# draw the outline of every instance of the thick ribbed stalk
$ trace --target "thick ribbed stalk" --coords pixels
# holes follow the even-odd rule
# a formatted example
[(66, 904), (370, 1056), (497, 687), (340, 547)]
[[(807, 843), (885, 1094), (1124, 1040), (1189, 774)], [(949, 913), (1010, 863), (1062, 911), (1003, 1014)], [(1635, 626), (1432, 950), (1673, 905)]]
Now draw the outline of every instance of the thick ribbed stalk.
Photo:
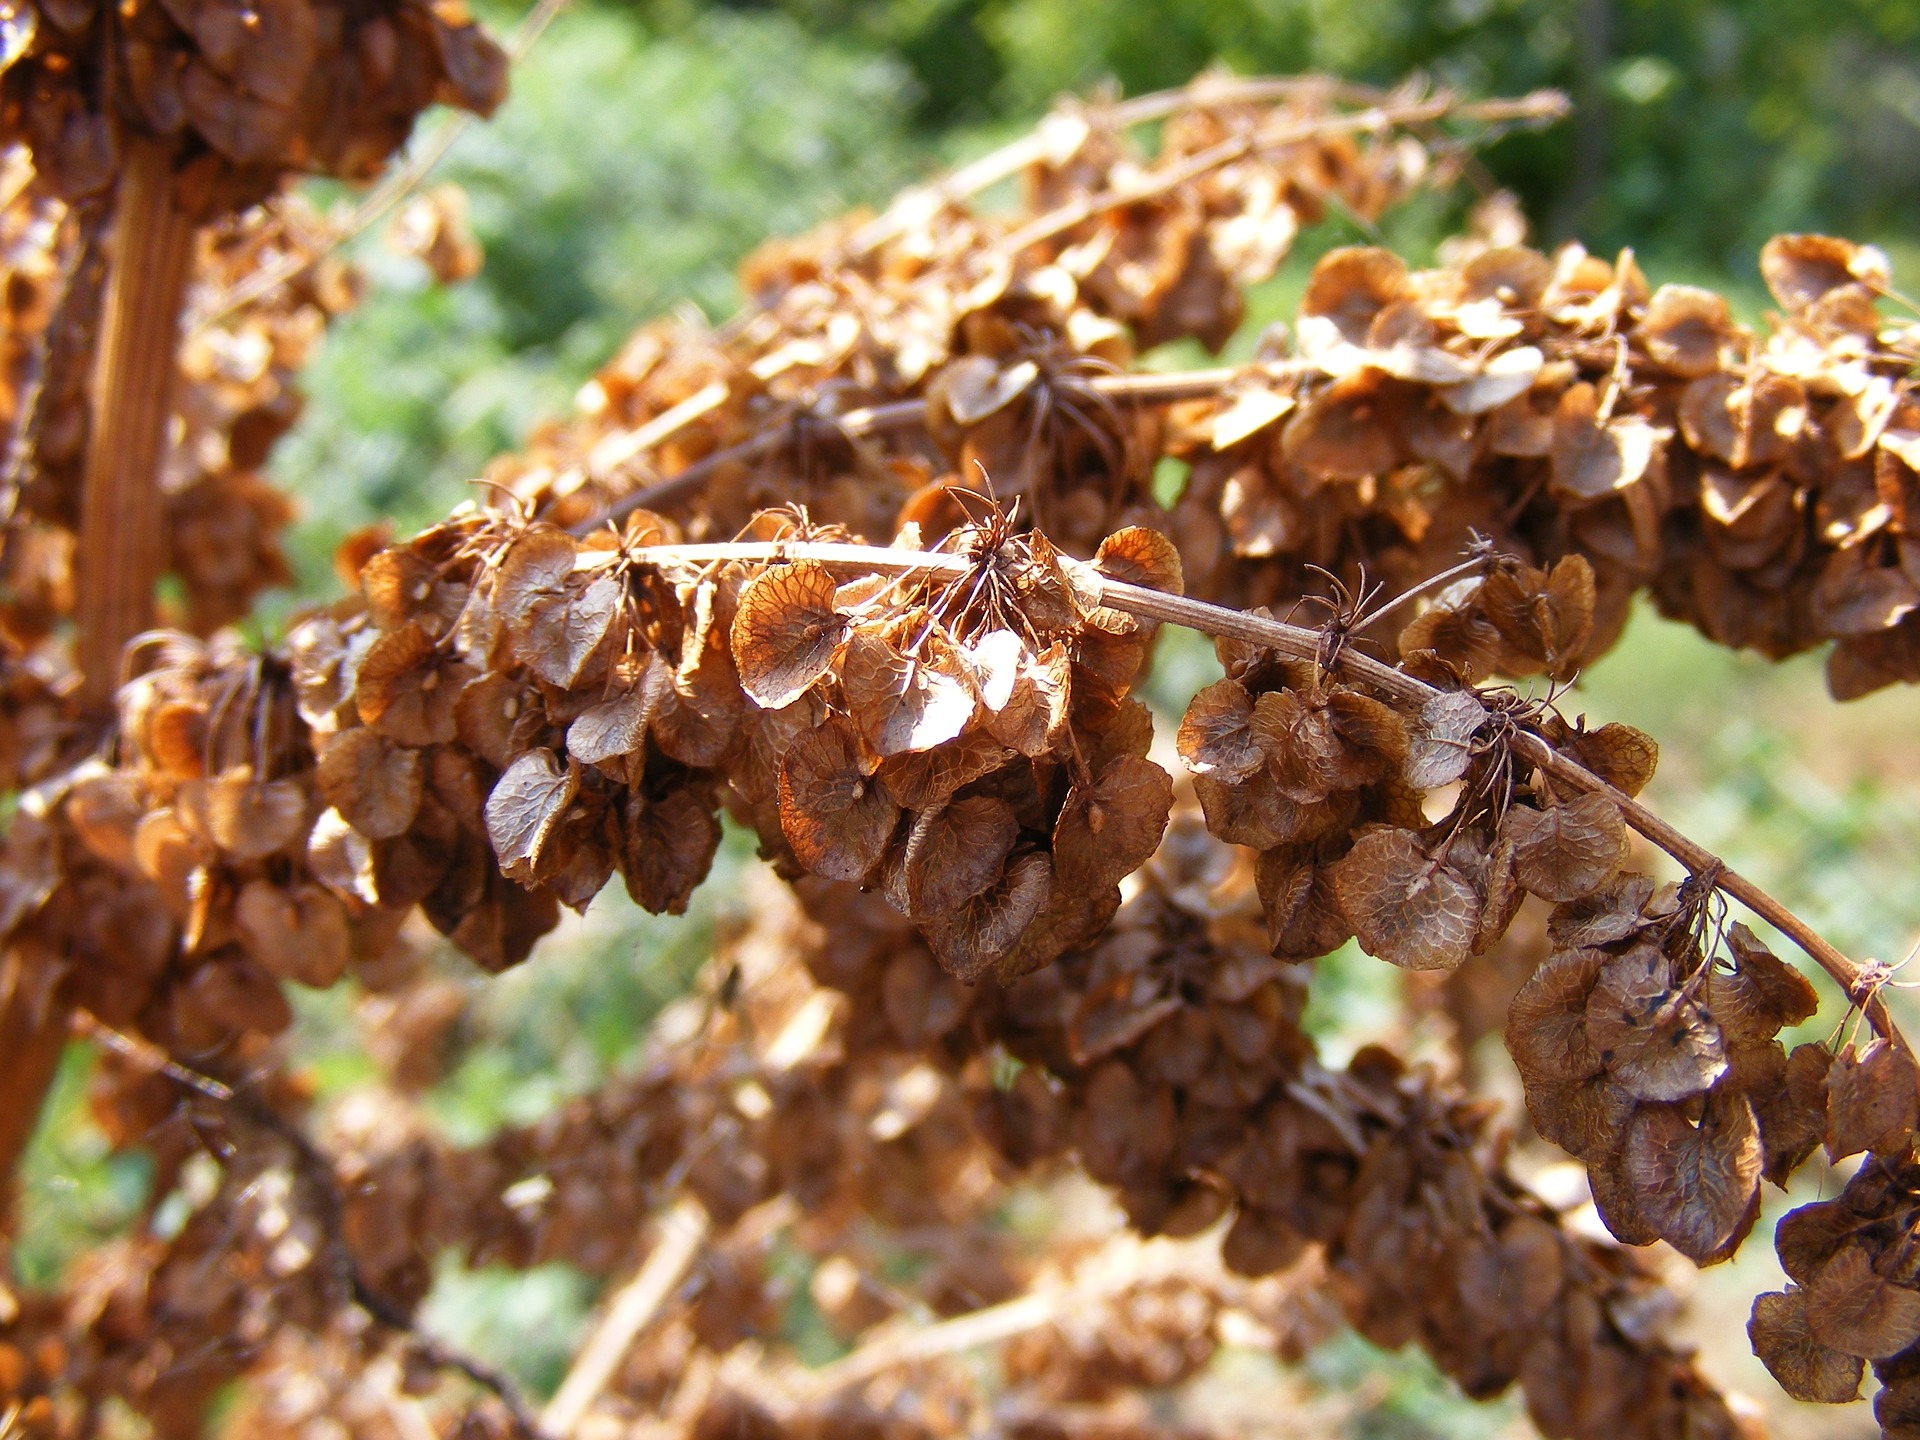
[(92, 397), (93, 408), (76, 567), (77, 662), (87, 705), (97, 708), (109, 701), (117, 684), (121, 651), (128, 640), (151, 625), (155, 585), (166, 563), (165, 507), (159, 481), (175, 387), (180, 316), (193, 256), (194, 224), (173, 202), (170, 151), (149, 141), (129, 140), (119, 184), (110, 244), (110, 269)]
[(14, 1171), (35, 1130), (45, 1095), (54, 1079), (67, 1034), (66, 1009), (33, 983), (28, 955), (17, 952), (0, 959), (0, 1235), (10, 1231)]
[[(172, 408), (180, 316), (193, 256), (194, 224), (172, 203), (170, 150), (148, 141), (129, 140), (119, 180), (108, 250), (109, 268), (92, 389), (92, 412), (76, 563), (76, 660), (88, 709), (105, 709), (116, 687), (125, 642), (151, 625), (155, 585), (166, 563), (165, 509), (159, 478)], [(34, 1130), (67, 1034), (68, 1008), (31, 973), (36, 957), (17, 951), (0, 959), (0, 1229), (4, 1224), (13, 1171)]]

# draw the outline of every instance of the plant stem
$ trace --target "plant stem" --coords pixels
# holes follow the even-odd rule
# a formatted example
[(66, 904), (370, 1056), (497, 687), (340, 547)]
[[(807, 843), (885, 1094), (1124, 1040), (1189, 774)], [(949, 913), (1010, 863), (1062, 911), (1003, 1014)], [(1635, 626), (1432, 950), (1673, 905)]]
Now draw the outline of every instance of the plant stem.
[(166, 505), (159, 481), (175, 387), (180, 314), (194, 254), (195, 224), (172, 201), (172, 150), (149, 140), (128, 138), (110, 239), (111, 262), (94, 387), (76, 565), (77, 664), (82, 676), (82, 700), (92, 709), (106, 706), (116, 688), (124, 644), (151, 625), (155, 585), (167, 561)]

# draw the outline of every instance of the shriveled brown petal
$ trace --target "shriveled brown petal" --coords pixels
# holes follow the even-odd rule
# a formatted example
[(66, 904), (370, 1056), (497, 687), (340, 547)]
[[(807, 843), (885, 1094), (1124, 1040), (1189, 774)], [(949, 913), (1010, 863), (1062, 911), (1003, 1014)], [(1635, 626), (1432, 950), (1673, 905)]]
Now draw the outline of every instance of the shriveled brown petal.
[(1636, 415), (1617, 416), (1602, 423), (1598, 417), (1598, 398), (1593, 386), (1584, 382), (1571, 386), (1562, 397), (1555, 418), (1550, 461), (1553, 487), (1576, 500), (1597, 501), (1635, 484), (1645, 474), (1652, 459), (1659, 433), (1647, 421)]
[(1656, 289), (1640, 322), (1638, 338), (1654, 363), (1675, 374), (1690, 378), (1711, 374), (1719, 368), (1721, 343), (1732, 335), (1735, 326), (1726, 299), (1715, 292), (1690, 286), (1669, 284)]
[(973, 717), (977, 703), (966, 681), (923, 655), (911, 658), (878, 636), (858, 631), (847, 643), (840, 673), (849, 709), (874, 753), (881, 757), (932, 749), (959, 736)]
[(994, 714), (1004, 712), (1012, 701), (1028, 651), (1027, 643), (1010, 629), (995, 629), (978, 636), (962, 648), (972, 669), (974, 686), (983, 707)]
[(1338, 337), (1356, 345), (1364, 345), (1377, 313), (1410, 293), (1407, 264), (1391, 251), (1381, 247), (1343, 247), (1329, 252), (1316, 263), (1299, 306), (1300, 315), (1330, 320)]
[(368, 613), (381, 630), (390, 630), (400, 627), (431, 606), (435, 594), (436, 568), (430, 559), (410, 546), (388, 546), (368, 559), (359, 571), (358, 580), (367, 602)]
[(328, 988), (341, 978), (350, 957), (350, 937), (346, 914), (340, 902), (319, 885), (297, 884), (284, 888), (256, 879), (242, 888), (234, 904), (234, 924), (250, 956), (268, 973), (277, 978), (316, 988)]
[(553, 685), (568, 689), (578, 682), (609, 633), (623, 606), (624, 595), (621, 583), (610, 575), (572, 576), (558, 593), (532, 598), (519, 622), (507, 626), (515, 655), (535, 675)]
[(371, 844), (366, 836), (352, 827), (336, 810), (328, 809), (316, 820), (307, 845), (307, 862), (315, 878), (342, 898), (371, 905), (378, 901)]
[(1802, 1287), (1809, 1286), (1824, 1266), (1851, 1238), (1859, 1227), (1859, 1219), (1843, 1200), (1830, 1200), (1803, 1205), (1787, 1213), (1776, 1226), (1775, 1243), (1782, 1270)]
[(929, 398), (943, 404), (954, 421), (963, 426), (972, 426), (1003, 409), (1028, 389), (1038, 376), (1038, 368), (1030, 359), (1004, 367), (989, 355), (966, 355), (954, 360), (939, 372), (929, 386)]
[(1331, 868), (1296, 857), (1287, 846), (1263, 852), (1256, 865), (1256, 884), (1266, 919), (1270, 954), (1285, 960), (1313, 959), (1331, 953), (1354, 936), (1334, 890)]
[(1503, 829), (1515, 846), (1515, 876), (1528, 891), (1554, 903), (1575, 900), (1594, 893), (1614, 878), (1626, 857), (1626, 829), (1618, 806), (1605, 794), (1594, 792), (1544, 810), (1510, 809)]
[(1339, 776), (1339, 789), (1372, 783), (1399, 771), (1407, 758), (1411, 735), (1405, 719), (1387, 703), (1343, 686), (1331, 686), (1326, 695), (1326, 712), (1343, 751), (1343, 767)]
[(1334, 479), (1359, 480), (1391, 471), (1399, 461), (1400, 451), (1392, 427), (1382, 423), (1382, 378), (1377, 371), (1363, 370), (1324, 389), (1293, 413), (1282, 435), (1282, 448), (1287, 459), (1310, 473)]
[(211, 779), (184, 782), (177, 791), (176, 808), (183, 825), (237, 861), (258, 860), (285, 848), (303, 834), (308, 814), (306, 790), (295, 780), (256, 781), (251, 766), (243, 765), (228, 769)]
[(1476, 600), (1483, 585), (1475, 584), (1457, 594), (1449, 592), (1414, 618), (1398, 637), (1397, 646), (1404, 656), (1428, 650), (1457, 669), (1464, 679), (1475, 682), (1498, 670), (1502, 656), (1502, 635)]
[(1524, 1074), (1526, 1107), (1533, 1126), (1543, 1139), (1590, 1163), (1619, 1154), (1624, 1144), (1625, 1132), (1638, 1103), (1602, 1073), (1574, 1082), (1548, 1081)]
[(1655, 886), (1651, 877), (1626, 871), (1609, 884), (1581, 899), (1556, 906), (1548, 920), (1548, 938), (1558, 950), (1610, 944), (1630, 936), (1648, 923), (1642, 911), (1654, 894)]
[(1146, 862), (1158, 847), (1167, 826), (1173, 802), (1171, 779), (1159, 766), (1141, 756), (1123, 754), (1109, 761), (1090, 785), (1074, 785), (1062, 807), (1053, 832), (1054, 883), (1064, 890), (1089, 894), (1113, 884)]
[(1472, 886), (1446, 863), (1429, 855), (1411, 831), (1383, 827), (1362, 836), (1333, 870), (1335, 892), (1362, 948), (1371, 954), (1411, 970), (1453, 969), (1469, 956), (1482, 905)]
[(1228, 843), (1262, 851), (1316, 837), (1344, 823), (1355, 812), (1352, 792), (1310, 806), (1297, 803), (1282, 792), (1269, 770), (1263, 768), (1242, 782), (1227, 782), (1203, 775), (1193, 776), (1193, 788), (1200, 802), (1209, 832)]
[(1000, 875), (1020, 830), (1012, 809), (1004, 800), (989, 796), (967, 796), (918, 815), (908, 838), (905, 860), (905, 878), (913, 916), (918, 919), (949, 912), (987, 889)]
[(1827, 1347), (1814, 1337), (1808, 1318), (1805, 1292), (1791, 1284), (1786, 1291), (1756, 1295), (1746, 1330), (1753, 1350), (1787, 1394), (1800, 1401), (1843, 1405), (1857, 1399), (1864, 1370), (1864, 1360)]
[(1026, 756), (1041, 756), (1057, 748), (1065, 732), (1071, 695), (1072, 658), (1064, 642), (1055, 640), (1037, 655), (1023, 660), (1003, 709), (988, 711), (985, 728), (995, 739)]
[(1627, 1092), (1647, 1101), (1679, 1101), (1707, 1090), (1725, 1071), (1728, 1064), (1720, 1031), (1696, 1002), (1672, 986), (1669, 963), (1654, 944), (1644, 943), (1607, 963), (1589, 999), (1586, 1031), (1611, 1076)]
[(1628, 1129), (1626, 1172), (1635, 1188), (1637, 1210), (1671, 1245), (1699, 1263), (1711, 1258), (1744, 1223), (1757, 1200), (1761, 1161), (1757, 1124), (1745, 1095), (1725, 1088), (1710, 1092), (1698, 1127), (1691, 1125), (1678, 1105), (1642, 1104)]
[(641, 750), (650, 725), (672, 686), (671, 672), (658, 652), (651, 653), (645, 670), (634, 683), (585, 709), (569, 724), (566, 735), (567, 753), (580, 764), (599, 764)]
[(1569, 735), (1560, 748), (1565, 754), (1630, 797), (1636, 796), (1652, 776), (1658, 764), (1659, 748), (1653, 738), (1631, 726), (1611, 721), (1594, 732), (1578, 731)]
[(1600, 950), (1584, 949), (1556, 953), (1548, 958), (1519, 989), (1510, 1005), (1505, 1031), (1506, 1048), (1524, 1074), (1565, 1082), (1577, 1081), (1602, 1072), (1604, 1063), (1586, 1033), (1586, 1010), (1594, 987), (1611, 957)]
[(527, 719), (529, 693), (523, 683), (507, 675), (491, 671), (464, 687), (453, 709), (456, 737), (462, 745), (500, 769), (505, 767), (522, 746), (515, 743), (515, 736)]
[(857, 739), (845, 719), (835, 717), (796, 739), (782, 762), (779, 787), (779, 806), (782, 832), (803, 866), (827, 879), (862, 880), (878, 862), (894, 830), (900, 811), (863, 758)]
[(231, 1030), (278, 1034), (292, 1023), (293, 1013), (279, 986), (260, 968), (229, 949), (226, 955), (202, 965), (175, 992), (176, 1025), (184, 1019), (190, 1033), (197, 1033), (194, 1011)]
[(805, 561), (767, 570), (750, 582), (741, 593), (731, 633), (732, 649), (742, 688), (762, 708), (777, 709), (787, 706), (826, 674), (848, 630), (848, 622), (835, 608), (836, 584), (824, 565)]
[(1811, 234), (1791, 234), (1772, 237), (1760, 250), (1760, 271), (1775, 299), (1790, 312), (1805, 311), (1830, 292), (1859, 281), (1884, 287), (1889, 277), (1884, 255), (1873, 247), (1863, 247), (1845, 239)]
[(1241, 1205), (1221, 1242), (1221, 1261), (1231, 1272), (1256, 1278), (1289, 1268), (1306, 1252), (1308, 1240), (1280, 1214)]
[(1784, 1077), (1772, 1091), (1752, 1094), (1766, 1158), (1765, 1177), (1783, 1188), (1794, 1171), (1819, 1147), (1825, 1135), (1827, 1102), (1826, 1076), (1833, 1057), (1822, 1044), (1808, 1043), (1796, 1046), (1786, 1061)]
[(1167, 536), (1156, 530), (1141, 526), (1127, 526), (1101, 540), (1093, 563), (1102, 575), (1126, 583), (1174, 594), (1183, 594), (1183, 577), (1179, 553)]
[(1268, 759), (1271, 773), (1283, 793), (1300, 804), (1314, 804), (1340, 789), (1353, 788), (1345, 782), (1352, 769), (1328, 709), (1289, 689), (1264, 693), (1255, 701), (1252, 728), (1255, 740)]
[(1853, 1241), (1840, 1248), (1813, 1276), (1805, 1291), (1808, 1327), (1816, 1341), (1844, 1354), (1879, 1360), (1896, 1354), (1920, 1338), (1920, 1290), (1894, 1282), (1875, 1270), (1873, 1251), (1866, 1241)]
[(1435, 789), (1457, 781), (1465, 774), (1472, 760), (1472, 738), (1489, 717), (1485, 706), (1474, 692), (1463, 690), (1436, 693), (1423, 704), (1419, 721), (1410, 738), (1404, 769), (1406, 781), (1419, 790)]
[(1637, 1246), (1650, 1244), (1660, 1238), (1659, 1233), (1640, 1211), (1636, 1184), (1629, 1174), (1625, 1151), (1623, 1146), (1620, 1151), (1588, 1156), (1587, 1161), (1589, 1189), (1599, 1216), (1609, 1232), (1623, 1244)]
[(968, 983), (1011, 958), (1026, 931), (1047, 911), (1053, 892), (1052, 867), (1045, 853), (1031, 852), (1017, 858), (991, 886), (956, 909), (922, 924), (922, 931), (940, 964), (957, 978)]
[(721, 826), (711, 807), (691, 789), (683, 786), (656, 800), (634, 792), (627, 799), (623, 816), (622, 845), (616, 860), (631, 898), (644, 909), (655, 914), (684, 914), (693, 891), (707, 875), (721, 839)]
[(340, 732), (326, 741), (313, 780), (322, 798), (341, 813), (355, 829), (371, 839), (384, 839), (404, 833), (413, 821), (420, 805), (423, 781), (420, 751), (396, 744), (371, 728), (356, 728)]
[(444, 743), (455, 738), (454, 712), (460, 693), (476, 672), (444, 654), (421, 624), (412, 622), (379, 638), (367, 652), (356, 675), (354, 697), (361, 723), (377, 729), (400, 743), (415, 746)]
[(1744, 923), (1733, 922), (1724, 939), (1736, 962), (1733, 972), (1717, 971), (1710, 978), (1709, 1008), (1724, 1032), (1768, 1039), (1783, 1027), (1797, 1025), (1812, 1017), (1818, 1008), (1818, 995), (1809, 981), (1765, 946)]
[(503, 622), (512, 628), (522, 623), (535, 603), (558, 595), (571, 575), (579, 545), (566, 531), (540, 524), (529, 529), (514, 541), (502, 558), (494, 579), (494, 602)]
[(1249, 776), (1265, 762), (1265, 754), (1255, 740), (1252, 728), (1254, 702), (1244, 686), (1234, 679), (1223, 679), (1201, 689), (1189, 703), (1176, 737), (1177, 748), (1192, 774), (1211, 776), (1224, 781), (1237, 781)]
[(1904, 1155), (1920, 1114), (1920, 1073), (1909, 1050), (1878, 1036), (1858, 1051), (1850, 1044), (1836, 1055), (1827, 1077), (1828, 1096), (1826, 1146), (1830, 1159), (1836, 1160), (1865, 1151), (1888, 1156)]
[(551, 749), (535, 748), (518, 757), (501, 776), (486, 800), (485, 817), (487, 832), (503, 873), (510, 879), (531, 885), (547, 844), (557, 832), (579, 788), (579, 771), (572, 765), (561, 765)]
[(938, 807), (958, 790), (1003, 767), (1016, 754), (998, 742), (988, 730), (974, 730), (932, 750), (892, 756), (880, 763), (877, 775), (884, 788), (903, 809), (922, 810)]

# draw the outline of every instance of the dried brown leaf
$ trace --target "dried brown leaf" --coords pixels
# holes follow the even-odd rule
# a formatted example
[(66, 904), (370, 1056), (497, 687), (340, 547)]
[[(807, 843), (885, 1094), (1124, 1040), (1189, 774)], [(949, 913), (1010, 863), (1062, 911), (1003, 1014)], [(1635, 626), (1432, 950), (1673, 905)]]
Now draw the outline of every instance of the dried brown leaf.
[(863, 879), (878, 862), (892, 836), (900, 812), (862, 753), (857, 738), (844, 718), (834, 717), (795, 740), (782, 763), (779, 786), (779, 807), (782, 832), (803, 866), (829, 879), (857, 881)]
[(1813, 1403), (1844, 1404), (1857, 1399), (1864, 1369), (1863, 1359), (1829, 1348), (1814, 1337), (1808, 1318), (1805, 1292), (1791, 1284), (1786, 1291), (1762, 1293), (1756, 1297), (1746, 1330), (1753, 1350), (1784, 1390), (1795, 1399)]
[(1468, 957), (1480, 916), (1481, 902), (1471, 884), (1440, 858), (1431, 857), (1411, 830), (1380, 828), (1363, 835), (1333, 868), (1334, 891), (1363, 950), (1411, 971), (1453, 969)]
[(573, 764), (562, 765), (551, 750), (537, 747), (517, 757), (496, 782), (485, 803), (486, 832), (504, 875), (523, 884), (533, 884), (547, 847), (556, 835), (579, 789), (579, 771)]
[(804, 561), (769, 569), (752, 580), (741, 593), (731, 633), (732, 650), (742, 687), (761, 708), (778, 709), (790, 704), (827, 673), (850, 625), (835, 609), (836, 585), (825, 565)]
[(1690, 1123), (1679, 1105), (1642, 1104), (1628, 1129), (1625, 1171), (1635, 1190), (1637, 1210), (1667, 1242), (1698, 1263), (1708, 1262), (1750, 1219), (1758, 1198), (1761, 1156), (1757, 1125), (1749, 1101), (1739, 1092), (1722, 1086), (1709, 1094), (1698, 1127)]

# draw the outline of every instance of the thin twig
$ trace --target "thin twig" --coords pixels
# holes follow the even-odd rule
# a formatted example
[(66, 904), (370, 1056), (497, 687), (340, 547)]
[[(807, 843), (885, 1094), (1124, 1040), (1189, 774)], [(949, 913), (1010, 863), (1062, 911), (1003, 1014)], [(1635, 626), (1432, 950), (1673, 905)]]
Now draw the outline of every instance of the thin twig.
[(227, 1082), (187, 1065), (156, 1044), (116, 1029), (83, 1010), (75, 1015), (74, 1028), (182, 1087), (220, 1105), (249, 1124), (280, 1139), (292, 1154), (295, 1171), (311, 1199), (336, 1279), (352, 1303), (380, 1325), (406, 1337), (431, 1367), (458, 1372), (496, 1397), (524, 1440), (548, 1440), (515, 1381), (502, 1371), (450, 1345), (420, 1327), (414, 1318), (365, 1282), (345, 1237), (345, 1203), (332, 1161), (299, 1126), (282, 1115), (258, 1094), (260, 1076), (250, 1075)]
[[(1236, 77), (1204, 74), (1184, 86), (1089, 109), (1090, 116), (1119, 130), (1161, 119), (1186, 109), (1199, 111), (1239, 104), (1279, 103), (1301, 94), (1325, 95), (1328, 99), (1366, 105), (1379, 104), (1384, 94), (1373, 87), (1332, 84), (1319, 77)], [(963, 201), (1049, 157), (1051, 146), (1045, 127), (1050, 115), (1030, 132), (936, 180), (905, 191), (887, 210), (855, 232), (847, 244), (848, 257), (857, 261), (900, 236), (931, 209)]]
[(540, 1415), (541, 1426), (557, 1440), (566, 1440), (613, 1377), (639, 1335), (678, 1288), (710, 1234), (711, 1222), (705, 1207), (692, 1197), (682, 1198), (659, 1223), (657, 1243), (637, 1272), (617, 1293), (555, 1394)]
[(1566, 98), (1548, 90), (1517, 99), (1467, 103), (1445, 95), (1422, 102), (1387, 104), (1364, 110), (1264, 126), (1219, 142), (1188, 157), (1165, 171), (1147, 173), (1135, 181), (1077, 199), (1033, 220), (994, 243), (1000, 250), (1013, 255), (1062, 233), (1101, 213), (1152, 199), (1260, 149), (1296, 143), (1326, 135), (1409, 126), (1450, 117), (1488, 121), (1547, 120), (1566, 114)]
[[(1558, 752), (1542, 734), (1523, 728), (1514, 735), (1515, 751), (1552, 778), (1580, 790), (1605, 794), (1618, 806), (1626, 824), (1696, 875), (1710, 876), (1717, 888), (1789, 937), (1862, 1008), (1876, 1033), (1906, 1045), (1878, 992), (1881, 976), (1846, 957), (1779, 901), (1610, 783)], [(1128, 614), (1270, 649), (1289, 658), (1310, 662), (1324, 658), (1321, 632), (1204, 601), (1104, 578), (1088, 568), (1079, 576), (1096, 589), (1100, 605)], [(657, 564), (776, 563), (805, 559), (832, 567), (880, 573), (964, 575), (973, 563), (961, 556), (859, 545), (804, 542), (740, 542), (643, 548), (634, 555), (636, 562)], [(1445, 692), (1400, 670), (1351, 649), (1342, 649), (1334, 661), (1345, 676), (1411, 709)]]
[[(725, 465), (750, 462), (776, 450), (792, 433), (793, 416), (789, 413), (745, 439), (710, 454), (674, 475), (622, 498), (604, 511), (571, 527), (572, 533), (582, 536), (639, 510), (666, 506), (692, 492)], [(1108, 399), (1132, 405), (1164, 405), (1216, 395), (1235, 380), (1253, 373), (1275, 378), (1307, 366), (1282, 362), (1243, 367), (1220, 367), (1184, 372), (1146, 372), (1094, 377), (1088, 384)], [(860, 437), (923, 424), (927, 402), (918, 398), (851, 410), (827, 419), (847, 436)], [(621, 464), (630, 463), (641, 449), (661, 444), (714, 408), (703, 390), (695, 398), (703, 403), (682, 402), (640, 428), (649, 432), (645, 445), (622, 446)]]

